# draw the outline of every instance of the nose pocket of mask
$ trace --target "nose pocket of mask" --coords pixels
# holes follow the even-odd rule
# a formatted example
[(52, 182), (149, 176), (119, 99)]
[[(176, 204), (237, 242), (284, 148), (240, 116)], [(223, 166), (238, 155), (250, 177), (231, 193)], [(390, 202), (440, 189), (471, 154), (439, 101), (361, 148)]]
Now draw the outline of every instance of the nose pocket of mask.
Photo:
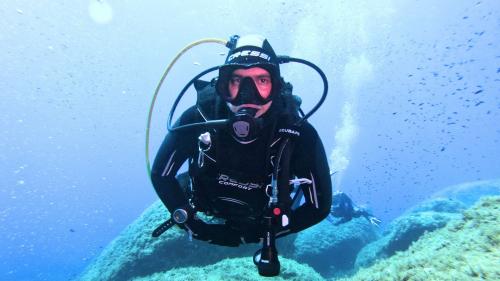
[(245, 77), (241, 80), (239, 88), (238, 93), (234, 101), (230, 102), (236, 106), (244, 104), (251, 104), (260, 105), (265, 104), (266, 100), (262, 98), (257, 87), (255, 83), (251, 77)]

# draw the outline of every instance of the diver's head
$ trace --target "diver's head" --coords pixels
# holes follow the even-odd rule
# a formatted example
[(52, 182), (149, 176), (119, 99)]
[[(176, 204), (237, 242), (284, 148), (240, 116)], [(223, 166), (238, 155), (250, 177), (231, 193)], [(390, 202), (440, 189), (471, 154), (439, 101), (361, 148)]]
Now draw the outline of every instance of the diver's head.
[(219, 70), (219, 75), (216, 86), (218, 94), (226, 101), (231, 111), (236, 114), (244, 111), (253, 117), (257, 118), (267, 112), (271, 106), (273, 99), (278, 98), (281, 88), (281, 83), (279, 65), (277, 57), (269, 42), (264, 37), (257, 35), (249, 35), (238, 38), (235, 45), (229, 52), (224, 65)]

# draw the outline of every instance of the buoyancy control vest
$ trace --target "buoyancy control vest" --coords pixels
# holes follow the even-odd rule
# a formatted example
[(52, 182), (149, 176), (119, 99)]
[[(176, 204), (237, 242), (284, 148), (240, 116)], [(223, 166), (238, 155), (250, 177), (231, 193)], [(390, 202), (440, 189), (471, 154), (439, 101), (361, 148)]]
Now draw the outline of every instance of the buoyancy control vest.
[[(250, 222), (261, 217), (269, 200), (267, 187), (271, 180), (273, 169), (273, 161), (279, 146), (278, 128), (282, 128), (292, 124), (300, 118), (300, 99), (292, 94), (292, 85), (286, 82), (281, 92), (281, 97), (262, 118), (266, 118), (263, 128), (258, 138), (251, 143), (243, 144), (234, 139), (226, 128), (213, 129), (204, 133), (204, 141), (200, 137), (198, 155), (190, 163), (189, 171), (192, 185), (192, 201), (198, 210), (214, 216), (230, 220), (245, 220)], [(198, 94), (197, 109), (203, 119), (210, 120), (224, 118), (231, 114), (222, 100), (215, 93), (214, 83), (197, 80), (194, 84)]]

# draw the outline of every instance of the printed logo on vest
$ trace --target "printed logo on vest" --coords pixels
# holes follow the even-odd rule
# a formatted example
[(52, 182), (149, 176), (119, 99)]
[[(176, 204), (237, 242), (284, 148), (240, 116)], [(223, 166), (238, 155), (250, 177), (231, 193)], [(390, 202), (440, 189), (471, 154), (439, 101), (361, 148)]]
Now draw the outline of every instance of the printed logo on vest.
[(297, 136), (300, 136), (300, 132), (297, 131), (292, 129), (287, 128), (283, 128), (278, 130), (279, 133), (290, 134)]
[(248, 182), (244, 183), (239, 182), (236, 180), (227, 175), (223, 174), (219, 174), (218, 178), (217, 179), (219, 184), (221, 185), (234, 187), (246, 190), (260, 189), (262, 187), (260, 184)]

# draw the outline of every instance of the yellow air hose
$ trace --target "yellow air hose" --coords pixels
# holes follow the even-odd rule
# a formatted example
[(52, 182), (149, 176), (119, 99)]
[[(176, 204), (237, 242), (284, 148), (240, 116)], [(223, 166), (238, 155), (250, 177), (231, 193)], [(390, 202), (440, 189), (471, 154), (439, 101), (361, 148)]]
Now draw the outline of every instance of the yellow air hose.
[(226, 45), (228, 40), (213, 38), (205, 38), (207, 39), (202, 39), (189, 44), (185, 47), (179, 52), (168, 66), (163, 75), (157, 86), (153, 97), (151, 103), (148, 116), (146, 131), (146, 141), (145, 148), (146, 158), (146, 162), (148, 177), (151, 178), (151, 166), (149, 158), (149, 148), (150, 130), (152, 115), (155, 103), (160, 89), (166, 77), (170, 71), (173, 66), (182, 55), (188, 50), (195, 46), (205, 43), (216, 43)]

